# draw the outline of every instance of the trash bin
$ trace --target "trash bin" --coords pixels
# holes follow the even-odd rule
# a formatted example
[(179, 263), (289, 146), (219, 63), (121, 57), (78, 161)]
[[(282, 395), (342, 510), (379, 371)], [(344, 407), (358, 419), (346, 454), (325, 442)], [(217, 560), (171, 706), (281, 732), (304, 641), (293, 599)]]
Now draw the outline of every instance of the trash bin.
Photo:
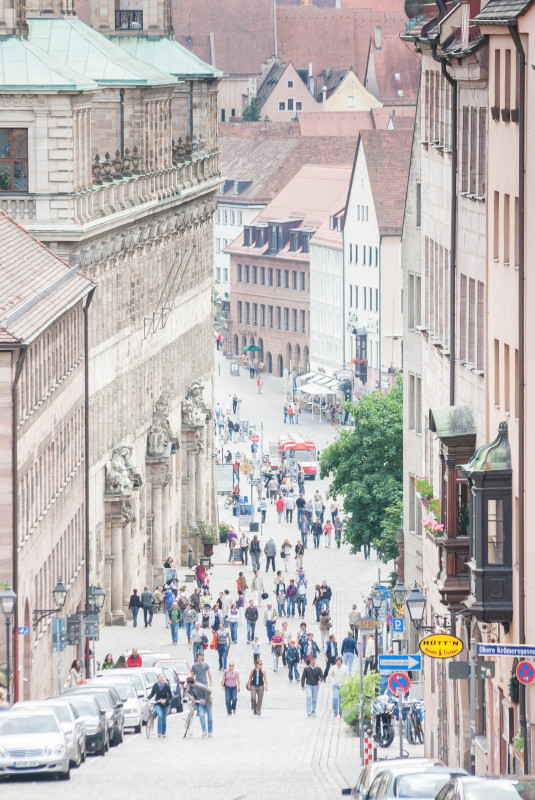
[(258, 533), (259, 531), (259, 523), (257, 522), (251, 522), (249, 528), (251, 533)]

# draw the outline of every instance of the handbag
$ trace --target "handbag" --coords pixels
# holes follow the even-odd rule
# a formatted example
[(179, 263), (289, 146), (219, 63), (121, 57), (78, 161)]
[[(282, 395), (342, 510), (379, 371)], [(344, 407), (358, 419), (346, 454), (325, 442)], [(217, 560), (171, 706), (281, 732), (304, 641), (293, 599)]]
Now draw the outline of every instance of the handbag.
[(264, 600), (268, 598), (269, 596), (267, 592), (263, 592), (261, 595), (261, 598)]
[(216, 650), (217, 648), (217, 636), (215, 632), (214, 632), (211, 644), (210, 645), (210, 649)]
[(286, 556), (285, 551), (283, 550), (281, 550), (280, 556), (281, 558), (285, 558)]

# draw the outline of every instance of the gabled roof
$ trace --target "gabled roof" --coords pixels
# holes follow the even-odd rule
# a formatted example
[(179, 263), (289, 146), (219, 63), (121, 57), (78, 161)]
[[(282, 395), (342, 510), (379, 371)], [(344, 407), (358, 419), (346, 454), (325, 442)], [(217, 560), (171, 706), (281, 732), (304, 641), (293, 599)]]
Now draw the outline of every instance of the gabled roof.
[(288, 65), (279, 62), (275, 62), (257, 89), (256, 100), (256, 105), (260, 107), (265, 103), (277, 85), (280, 79), (286, 70)]
[(98, 84), (60, 62), (27, 40), (13, 36), (0, 41), (0, 84), (3, 91), (19, 90), (30, 91), (51, 91), (66, 92), (92, 90), (98, 89)]
[(78, 267), (67, 264), (4, 213), (0, 211), (0, 293), (0, 346), (28, 343), (33, 339), (56, 318), (70, 308), (90, 291), (93, 285), (89, 279), (78, 271)]
[(167, 85), (176, 83), (176, 78), (132, 56), (76, 17), (40, 18), (28, 18), (29, 40), (46, 52), (53, 54), (57, 60), (102, 85)]
[(343, 219), (345, 211), (345, 207), (340, 208), (337, 204), (332, 209), (317, 230), (310, 242), (311, 245), (325, 246), (342, 251), (343, 245), (343, 236), (336, 223), (334, 229), (331, 225), (331, 218), (334, 218), (336, 222), (339, 218)]
[(384, 236), (401, 235), (410, 162), (413, 135), (411, 130), (399, 130), (379, 131), (361, 131), (355, 159), (354, 170), (361, 151), (364, 155), (374, 201), (374, 206), (380, 233)]
[(489, 0), (486, 6), (475, 16), (475, 21), (480, 24), (506, 24), (507, 21), (516, 19), (526, 13), (533, 4), (535, 0)]
[(323, 95), (323, 86), (326, 86), (326, 96), (329, 97), (338, 87), (349, 73), (349, 69), (341, 69), (327, 68), (318, 77), (318, 83), (316, 87), (316, 100), (321, 102)]
[(373, 58), (375, 76), (379, 92), (379, 99), (386, 105), (397, 105), (416, 104), (420, 77), (420, 56), (401, 39), (398, 34), (386, 34), (382, 36), (381, 49), (377, 49), (374, 39), (370, 40), (370, 62)]
[(179, 78), (222, 78), (224, 73), (203, 61), (191, 51), (181, 45), (170, 37), (162, 37), (155, 39), (138, 36), (111, 36), (110, 41), (124, 50), (132, 56), (152, 66), (159, 70)]

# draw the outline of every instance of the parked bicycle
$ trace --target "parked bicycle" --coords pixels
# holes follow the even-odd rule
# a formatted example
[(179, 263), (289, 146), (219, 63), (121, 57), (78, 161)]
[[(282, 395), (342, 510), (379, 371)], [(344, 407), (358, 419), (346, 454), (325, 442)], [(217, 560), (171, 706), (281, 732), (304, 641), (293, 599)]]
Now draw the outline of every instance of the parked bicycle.
[(424, 743), (424, 735), (422, 723), (423, 711), (423, 704), (421, 701), (409, 700), (406, 702), (407, 708), (407, 713), (405, 719), (405, 735), (408, 743), (411, 744)]

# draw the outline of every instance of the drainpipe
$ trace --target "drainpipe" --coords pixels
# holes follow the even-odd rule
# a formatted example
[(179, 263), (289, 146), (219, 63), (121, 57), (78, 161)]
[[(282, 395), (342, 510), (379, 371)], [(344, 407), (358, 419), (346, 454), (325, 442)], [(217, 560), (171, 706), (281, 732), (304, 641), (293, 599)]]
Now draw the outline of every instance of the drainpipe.
[(121, 158), (124, 158), (124, 90), (125, 89), (121, 88), (119, 93), (120, 97), (120, 148)]
[(89, 564), (90, 557), (89, 530), (89, 421), (89, 350), (88, 327), (88, 313), (89, 307), (92, 301), (96, 286), (93, 286), (88, 295), (83, 309), (84, 321), (84, 435), (85, 439), (84, 446), (85, 474), (85, 607), (89, 609), (89, 587), (90, 583)]
[(18, 615), (19, 594), (18, 579), (18, 520), (19, 516), (18, 501), (18, 444), (17, 435), (19, 388), (19, 381), (29, 345), (25, 345), (20, 348), (16, 364), (14, 379), (12, 387), (12, 520), (12, 588), (18, 597), (14, 610), (13, 632), (14, 636), (13, 649), (13, 694), (15, 703), (19, 698), (19, 661), (18, 638), (15, 633), (18, 629), (19, 620)]
[(193, 91), (194, 87), (193, 80), (190, 80), (189, 93), (189, 128), (190, 142), (194, 141), (193, 140), (193, 131), (194, 127), (193, 120)]
[(273, 0), (273, 14), (274, 36), (274, 55), (276, 59), (278, 56), (277, 33), (277, 0)]
[[(517, 28), (517, 20), (508, 22), (509, 32), (519, 55), (519, 143), (518, 166), (519, 206), (518, 224), (519, 262), (518, 318), (519, 363), (518, 374), (519, 409), (518, 427), (519, 433), (519, 452), (518, 475), (519, 497), (518, 526), (519, 600), (518, 598), (519, 644), (526, 642), (525, 619), (525, 570), (524, 566), (525, 552), (525, 343), (525, 159), (525, 84), (526, 56)], [(520, 684), (519, 703), (519, 723), (523, 733), (525, 743), (530, 742), (527, 729), (526, 704), (526, 687)], [(530, 774), (531, 753), (526, 743), (524, 764), (524, 774)]]

